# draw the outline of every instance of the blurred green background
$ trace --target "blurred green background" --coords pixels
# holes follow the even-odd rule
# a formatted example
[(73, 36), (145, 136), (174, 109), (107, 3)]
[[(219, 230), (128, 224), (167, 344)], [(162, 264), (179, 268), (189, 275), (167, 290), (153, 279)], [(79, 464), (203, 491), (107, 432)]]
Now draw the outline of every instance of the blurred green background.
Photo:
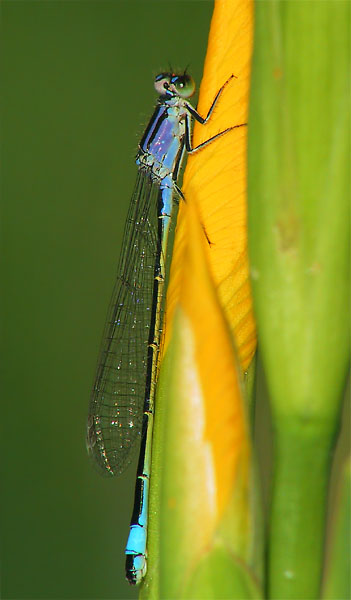
[(2, 276), (3, 328), (1, 357), (3, 389), (1, 484), (2, 492), (2, 598), (132, 598), (138, 595), (124, 580), (124, 551), (133, 498), (135, 469), (133, 465), (124, 476), (109, 481), (99, 476), (89, 461), (85, 446), (85, 427), (88, 403), (108, 303), (114, 280), (124, 222), (136, 172), (134, 161), (137, 144), (152, 112), (156, 97), (153, 87), (153, 76), (170, 65), (184, 69), (187, 64), (196, 81), (200, 82), (213, 4), (208, 1), (81, 1), (2, 2), (3, 72), (3, 187)]
[[(2, 321), (1, 351), (2, 385), (1, 486), (2, 598), (27, 599), (134, 598), (138, 595), (124, 580), (124, 551), (134, 492), (135, 464), (121, 477), (108, 481), (98, 475), (88, 460), (85, 445), (85, 423), (101, 335), (116, 270), (124, 222), (136, 173), (134, 158), (137, 145), (152, 112), (155, 99), (152, 77), (170, 65), (184, 69), (187, 64), (196, 81), (200, 82), (213, 3), (207, 0), (25, 1), (2, 1), (3, 91), (2, 124), (2, 262)], [(270, 445), (269, 412), (265, 401), (263, 376), (259, 367), (258, 387), (260, 391), (256, 417), (259, 463), (266, 476), (270, 473)], [(345, 408), (344, 430), (337, 448), (331, 495), (334, 499), (338, 467), (349, 447), (349, 412)], [(269, 490), (268, 477), (263, 480), (265, 500)]]

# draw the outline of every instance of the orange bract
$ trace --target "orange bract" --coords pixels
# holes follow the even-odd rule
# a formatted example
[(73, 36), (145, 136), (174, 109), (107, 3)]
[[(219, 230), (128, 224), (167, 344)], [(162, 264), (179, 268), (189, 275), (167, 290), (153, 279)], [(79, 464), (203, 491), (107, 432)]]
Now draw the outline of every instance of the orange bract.
[[(200, 384), (194, 400), (190, 387), (187, 401), (190, 405), (194, 404), (193, 416), (197, 415), (199, 402), (203, 408), (204, 421), (198, 436), (198, 445), (203, 445), (205, 456), (209, 447), (215, 482), (216, 508), (217, 518), (223, 513), (232, 492), (237, 471), (237, 463), (239, 458), (246, 460), (248, 456), (249, 444), (244, 405), (240, 383), (241, 377), (238, 371), (238, 364), (227, 323), (222, 312), (209, 270), (206, 254), (207, 242), (201, 227), (195, 205), (188, 205), (185, 217), (188, 240), (185, 250), (185, 263), (179, 301), (179, 305), (188, 322), (188, 348), (184, 349), (184, 354), (188, 353), (193, 355), (193, 375), (188, 376), (190, 382), (193, 376)], [(182, 383), (187, 387), (187, 372), (182, 374)]]

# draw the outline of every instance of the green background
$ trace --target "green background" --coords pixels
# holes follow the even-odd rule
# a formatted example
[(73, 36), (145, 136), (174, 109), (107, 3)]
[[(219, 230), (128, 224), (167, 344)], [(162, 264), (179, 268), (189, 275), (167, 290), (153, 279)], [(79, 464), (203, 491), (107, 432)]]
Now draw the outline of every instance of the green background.
[(184, 69), (187, 64), (196, 81), (200, 82), (213, 3), (208, 1), (130, 1), (2, 2), (3, 74), (3, 121), (2, 298), (3, 325), (1, 358), (2, 372), (2, 458), (1, 462), (2, 514), (2, 598), (133, 598), (138, 594), (124, 580), (124, 551), (133, 498), (135, 471), (133, 466), (121, 477), (111, 480), (100, 477), (88, 459), (85, 446), (85, 427), (88, 403), (104, 321), (115, 274), (125, 217), (136, 174), (134, 159), (137, 145), (152, 112), (156, 97), (153, 87), (153, 76), (170, 65)]
[[(100, 477), (89, 462), (85, 447), (85, 423), (101, 335), (114, 278), (126, 213), (136, 173), (135, 150), (155, 104), (152, 77), (170, 65), (184, 69), (187, 64), (196, 81), (200, 82), (213, 3), (209, 1), (172, 0), (62, 1), (14, 2), (2, 1), (3, 72), (2, 144), (1, 285), (2, 318), (1, 351), (2, 386), (1, 391), (1, 518), (2, 598), (107, 598), (127, 599), (138, 596), (124, 580), (124, 550), (133, 499), (135, 464), (121, 477), (111, 480)], [(271, 435), (262, 374), (259, 367), (259, 401), (256, 414), (258, 459), (267, 477), (270, 469)], [(349, 448), (349, 416), (346, 411), (344, 421), (346, 425), (338, 445), (336, 467)], [(263, 478), (265, 499), (269, 489), (269, 479)], [(338, 471), (334, 466), (333, 483)], [(335, 484), (330, 495), (335, 498)]]

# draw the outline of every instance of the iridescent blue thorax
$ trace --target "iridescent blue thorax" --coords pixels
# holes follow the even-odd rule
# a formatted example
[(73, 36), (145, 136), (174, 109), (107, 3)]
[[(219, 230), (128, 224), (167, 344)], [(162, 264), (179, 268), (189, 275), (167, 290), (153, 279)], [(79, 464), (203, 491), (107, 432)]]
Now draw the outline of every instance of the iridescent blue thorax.
[(144, 165), (152, 169), (153, 174), (160, 179), (171, 174), (173, 179), (176, 179), (183, 153), (185, 138), (185, 118), (187, 113), (186, 102), (181, 98), (177, 97), (169, 99), (165, 99), (161, 97), (139, 146), (136, 163), (141, 166)]
[(188, 110), (185, 100), (177, 96), (169, 98), (161, 96), (140, 144), (136, 159), (136, 165), (147, 170), (159, 185), (161, 191), (163, 203), (163, 213), (170, 214), (171, 197), (174, 190), (174, 182), (176, 181), (184, 153), (186, 128), (185, 121)]

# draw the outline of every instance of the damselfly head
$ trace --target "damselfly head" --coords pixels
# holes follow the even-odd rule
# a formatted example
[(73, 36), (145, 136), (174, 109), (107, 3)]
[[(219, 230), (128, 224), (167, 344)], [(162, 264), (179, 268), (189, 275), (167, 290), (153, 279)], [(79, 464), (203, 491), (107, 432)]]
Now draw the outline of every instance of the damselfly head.
[(183, 98), (189, 98), (195, 93), (195, 83), (192, 77), (185, 72), (183, 74), (165, 73), (161, 73), (155, 77), (154, 85), (157, 92), (162, 96), (168, 96), (170, 97), (179, 96)]

